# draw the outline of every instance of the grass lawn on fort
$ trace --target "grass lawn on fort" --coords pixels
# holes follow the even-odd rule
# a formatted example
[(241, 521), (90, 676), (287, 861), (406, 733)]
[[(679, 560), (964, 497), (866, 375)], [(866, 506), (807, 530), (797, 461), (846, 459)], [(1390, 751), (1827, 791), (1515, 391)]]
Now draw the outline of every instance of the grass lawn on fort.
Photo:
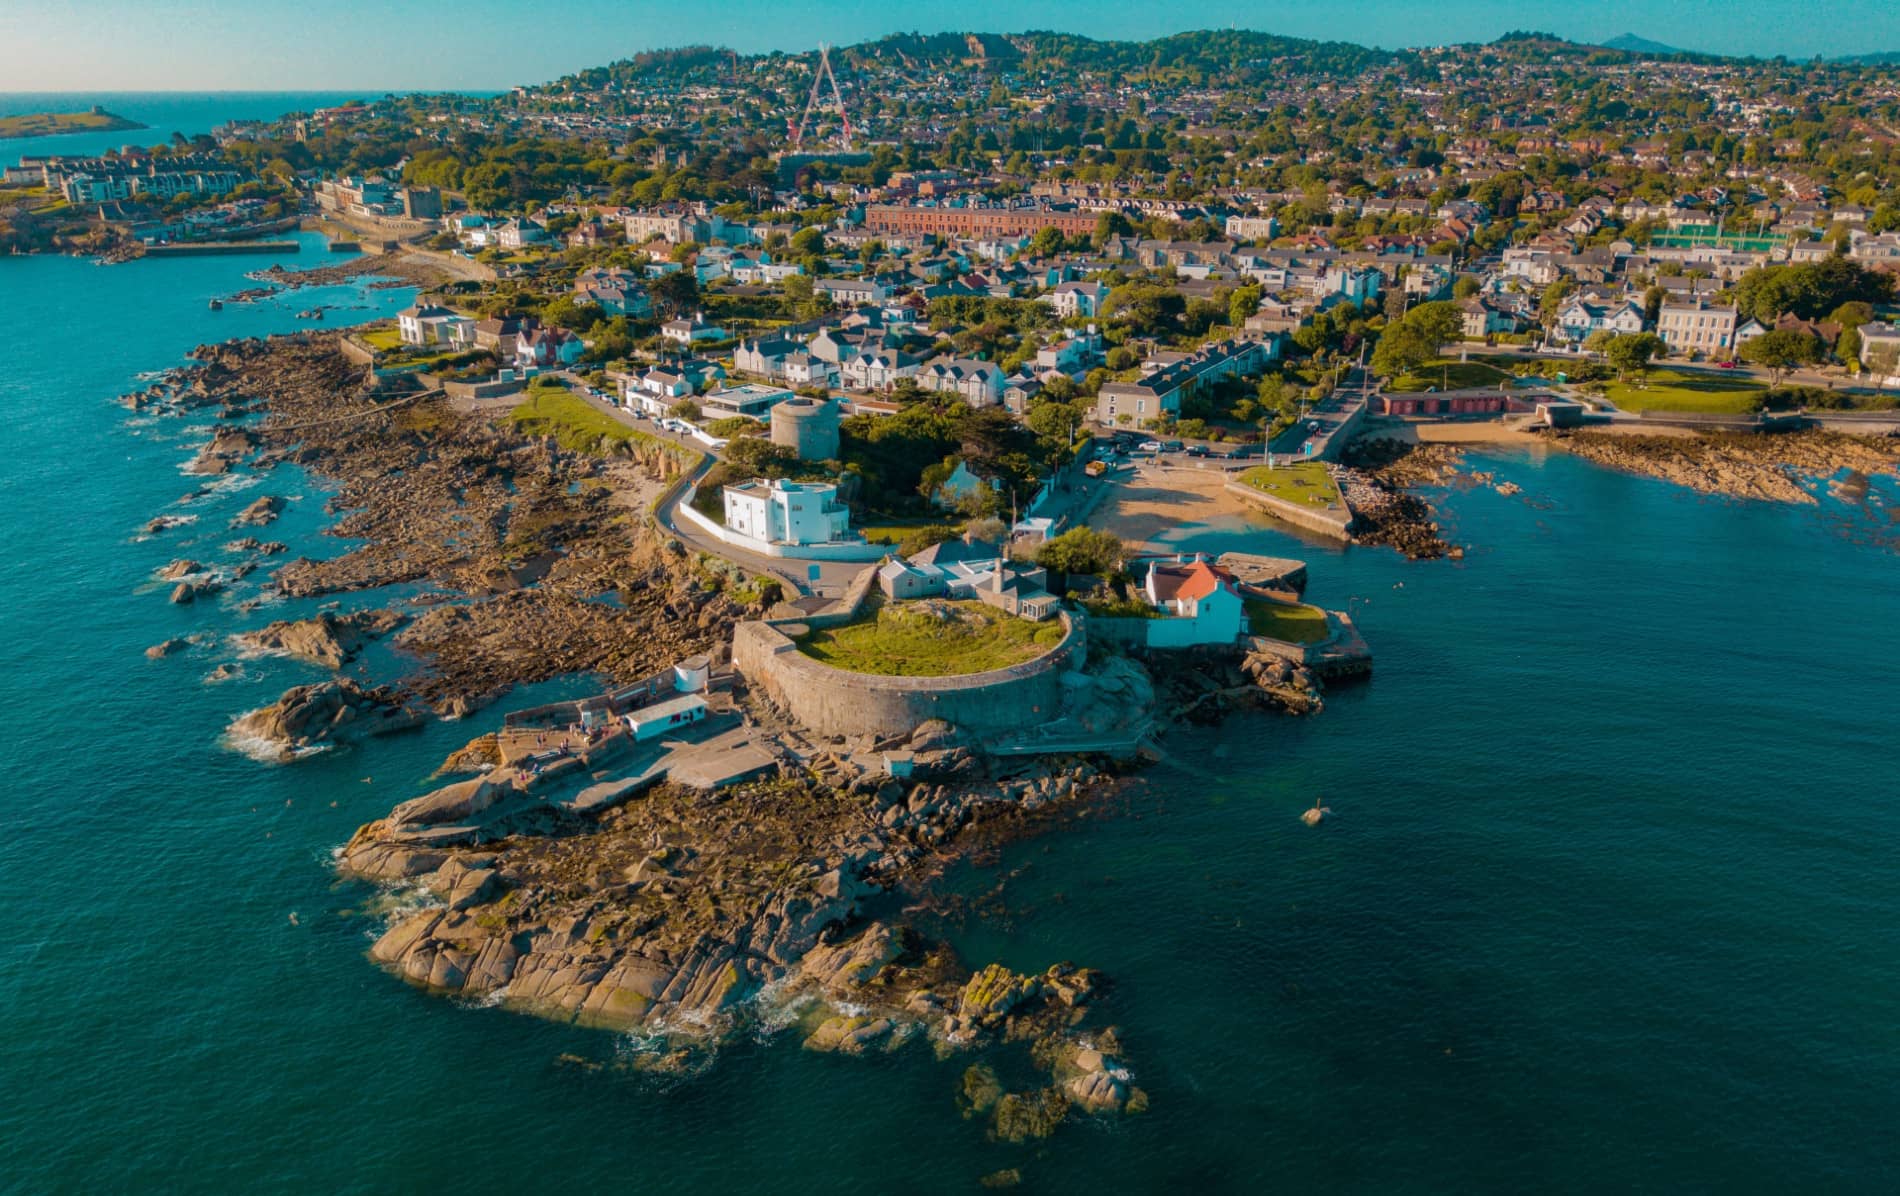
[(1031, 623), (975, 601), (930, 600), (879, 604), (871, 615), (840, 627), (810, 631), (795, 642), (803, 653), (832, 667), (853, 672), (891, 676), (939, 677), (978, 673), (1022, 663), (1047, 653), (1061, 641), (1064, 630), (1058, 621)]
[(1340, 493), (1324, 464), (1316, 461), (1300, 461), (1292, 464), (1253, 467), (1241, 473), (1238, 478), (1241, 483), (1284, 500), (1324, 508), (1340, 502)]
[(1248, 599), (1244, 605), (1251, 634), (1293, 643), (1310, 644), (1325, 640), (1330, 634), (1324, 611), (1308, 604), (1275, 602), (1259, 599)]

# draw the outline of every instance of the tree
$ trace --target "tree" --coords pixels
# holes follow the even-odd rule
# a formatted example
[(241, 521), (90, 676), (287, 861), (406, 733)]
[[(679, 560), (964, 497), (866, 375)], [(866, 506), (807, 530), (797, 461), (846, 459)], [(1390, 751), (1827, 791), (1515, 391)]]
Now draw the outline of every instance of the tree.
[(822, 254), (826, 246), (823, 230), (812, 226), (801, 229), (792, 235), (790, 243), (792, 254), (798, 257), (808, 257)]
[(1238, 287), (1230, 293), (1228, 307), (1228, 323), (1236, 329), (1243, 327), (1248, 319), (1258, 311), (1263, 292), (1261, 287), (1255, 283)]
[(1585, 339), (1583, 343), (1586, 350), (1599, 355), (1606, 354), (1610, 347), (1611, 343), (1617, 339), (1618, 334), (1612, 329), (1605, 328), (1592, 331)]
[(1613, 336), (1606, 348), (1606, 353), (1611, 363), (1618, 369), (1619, 377), (1626, 377), (1632, 373), (1640, 374), (1646, 370), (1651, 360), (1666, 351), (1666, 343), (1654, 333), (1643, 333)]
[(1478, 278), (1469, 275), (1465, 275), (1458, 278), (1453, 287), (1453, 295), (1455, 300), (1463, 300), (1478, 295), (1482, 288), (1482, 284)]
[(670, 316), (680, 316), (697, 309), (700, 301), (698, 281), (695, 273), (690, 270), (683, 269), (663, 275), (653, 282), (649, 289), (650, 295), (655, 304)]
[(1862, 347), (1862, 339), (1857, 326), (1849, 326), (1843, 327), (1834, 347), (1835, 357), (1851, 371), (1857, 370), (1860, 364), (1859, 360)]
[(1033, 257), (1040, 258), (1053, 256), (1061, 252), (1066, 241), (1061, 231), (1053, 226), (1045, 226), (1034, 233), (1029, 240), (1026, 252)]
[(1866, 368), (1873, 376), (1877, 392), (1883, 391), (1888, 378), (1900, 373), (1900, 346), (1882, 343), (1874, 346), (1866, 350), (1865, 359)]
[(1428, 345), (1435, 355), (1444, 345), (1461, 338), (1463, 329), (1463, 316), (1455, 304), (1447, 301), (1436, 301), (1417, 305), (1405, 316), (1404, 323), (1416, 332), (1423, 343)]
[(1554, 327), (1564, 304), (1565, 299), (1578, 288), (1574, 279), (1564, 277), (1552, 282), (1544, 291), (1540, 298), (1539, 311), (1539, 322), (1547, 329)]
[(1045, 542), (1036, 553), (1036, 563), (1047, 569), (1067, 574), (1111, 574), (1120, 568), (1126, 549), (1118, 536), (1079, 525)]
[(1771, 385), (1778, 385), (1785, 376), (1802, 366), (1818, 360), (1819, 344), (1813, 337), (1792, 329), (1774, 329), (1748, 341), (1741, 349), (1743, 360), (1770, 371)]
[(677, 419), (696, 421), (701, 417), (702, 411), (699, 405), (691, 399), (684, 399), (672, 405), (668, 410), (669, 415)]
[(1428, 362), (1436, 354), (1436, 349), (1416, 327), (1407, 322), (1387, 329), (1378, 342), (1371, 357), (1371, 368), (1376, 375), (1388, 378), (1411, 372)]

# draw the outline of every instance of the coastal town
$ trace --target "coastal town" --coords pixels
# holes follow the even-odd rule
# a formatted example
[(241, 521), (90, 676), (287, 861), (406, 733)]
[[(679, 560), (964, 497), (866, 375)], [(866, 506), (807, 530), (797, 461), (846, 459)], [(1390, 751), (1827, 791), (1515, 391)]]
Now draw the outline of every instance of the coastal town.
[[(97, 156), (29, 155), (0, 178), (0, 248), (85, 254), (116, 271), (171, 257), (300, 253), (211, 302), (219, 314), (346, 281), (415, 292), (392, 318), (349, 321), (311, 299), (292, 334), (208, 344), (122, 399), (139, 418), (209, 417), (186, 505), (234, 477), (260, 488), (214, 553), (200, 540), (157, 573), (158, 594), (193, 613), (250, 574), (270, 580), (241, 614), (292, 601), (314, 608), (233, 637), (242, 651), (289, 657), (325, 674), (231, 720), (231, 746), (282, 766), (440, 720), (487, 720), (429, 783), (340, 846), (339, 875), (411, 895), (369, 949), (376, 963), (428, 991), (667, 1040), (631, 1066), (676, 1073), (781, 1002), (803, 1001), (798, 1040), (811, 1051), (865, 1056), (918, 1040), (971, 1059), (953, 1103), (1009, 1143), (1045, 1137), (1070, 1118), (1140, 1115), (1139, 1034), (1114, 1025), (1112, 978), (1068, 962), (1029, 972), (961, 958), (906, 917), (905, 898), (962, 853), (1039, 830), (1168, 755), (1171, 731), (1190, 723), (1325, 716), (1328, 694), (1367, 683), (1377, 651), (1325, 573), (1342, 552), (1400, 553), (1422, 569), (1453, 568), (1468, 552), (1432, 505), (1447, 481), (1517, 492), (1460, 460), (1462, 445), (1531, 445), (1711, 493), (1794, 505), (1899, 465), (1900, 83), (1852, 61), (1801, 66), (1581, 45), (1539, 35), (1396, 53), (1228, 30), (1134, 45), (1047, 34), (904, 36), (805, 54), (662, 51), (494, 97), (394, 95)], [(325, 487), (334, 554), (268, 540), (295, 475)], [(192, 633), (149, 646), (154, 667), (223, 650)], [(520, 688), (576, 677), (589, 696), (521, 706)], [(1329, 814), (1316, 795), (1287, 821), (1317, 835)], [(163, 541), (196, 516), (156, 513), (141, 535)]]

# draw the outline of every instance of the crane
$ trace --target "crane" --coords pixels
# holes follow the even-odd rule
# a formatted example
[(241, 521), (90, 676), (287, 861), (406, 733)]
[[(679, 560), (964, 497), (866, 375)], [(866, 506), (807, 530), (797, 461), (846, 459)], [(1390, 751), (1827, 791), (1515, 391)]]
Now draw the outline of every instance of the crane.
[(828, 81), (837, 113), (842, 123), (842, 136), (845, 149), (849, 147), (853, 138), (853, 131), (838, 82), (829, 62), (828, 45), (821, 43), (820, 58), (806, 107), (799, 121), (789, 129), (791, 149), (795, 152), (801, 149), (803, 140), (814, 111), (819, 108), (823, 84)]

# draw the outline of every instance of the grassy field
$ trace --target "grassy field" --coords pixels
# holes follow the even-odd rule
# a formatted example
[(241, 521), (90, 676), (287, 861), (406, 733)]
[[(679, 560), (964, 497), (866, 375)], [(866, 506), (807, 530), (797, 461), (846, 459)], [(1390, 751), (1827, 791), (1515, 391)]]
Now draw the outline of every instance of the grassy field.
[(602, 455), (616, 443), (636, 440), (657, 442), (657, 438), (627, 426), (593, 407), (560, 384), (537, 384), (530, 388), (527, 398), (512, 413), (512, 420), (522, 431), (535, 436), (553, 435), (563, 449)]
[(1422, 392), (1435, 387), (1438, 391), (1486, 388), (1494, 388), (1511, 377), (1506, 371), (1480, 361), (1459, 362), (1448, 359), (1438, 359), (1409, 374), (1402, 375), (1389, 381), (1385, 389), (1390, 392), (1407, 393)]
[(1241, 483), (1279, 498), (1325, 508), (1341, 501), (1339, 491), (1323, 463), (1314, 461), (1303, 461), (1298, 463), (1273, 467), (1257, 466), (1241, 473), (1237, 478)]
[(356, 335), (365, 345), (379, 352), (387, 352), (399, 349), (403, 344), (398, 328), (389, 327), (359, 331)]
[(1030, 623), (974, 601), (933, 601), (881, 605), (873, 617), (841, 627), (810, 632), (797, 642), (802, 653), (836, 668), (861, 673), (894, 676), (954, 676), (987, 671), (1031, 660), (1051, 650), (1063, 637), (1059, 622)]
[(1743, 376), (1725, 376), (1719, 372), (1692, 372), (1664, 368), (1650, 370), (1646, 378), (1638, 382), (1610, 384), (1605, 396), (1620, 409), (1633, 412), (1651, 410), (1702, 413), (1749, 413), (1758, 407), (1765, 387)]
[(1327, 638), (1329, 631), (1324, 613), (1319, 608), (1303, 604), (1284, 604), (1250, 598), (1244, 605), (1252, 634), (1289, 642), (1307, 644), (1319, 642)]

